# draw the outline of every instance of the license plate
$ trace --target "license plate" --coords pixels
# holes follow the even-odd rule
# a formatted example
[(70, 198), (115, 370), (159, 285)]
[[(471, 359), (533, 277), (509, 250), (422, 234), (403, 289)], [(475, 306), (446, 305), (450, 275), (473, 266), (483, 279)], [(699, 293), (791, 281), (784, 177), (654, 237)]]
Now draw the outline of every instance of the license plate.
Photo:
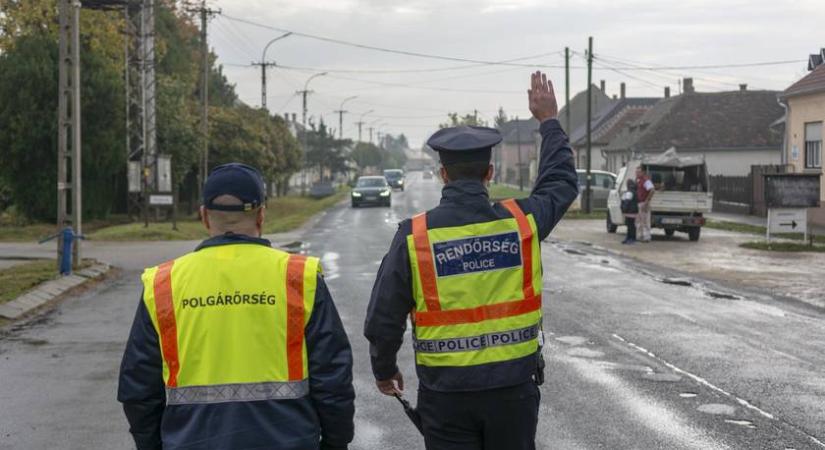
[(368, 196), (364, 198), (367, 200), (375, 200), (378, 198), (373, 196), (372, 196)]
[(674, 218), (663, 218), (661, 221), (662, 224), (682, 224), (682, 219)]

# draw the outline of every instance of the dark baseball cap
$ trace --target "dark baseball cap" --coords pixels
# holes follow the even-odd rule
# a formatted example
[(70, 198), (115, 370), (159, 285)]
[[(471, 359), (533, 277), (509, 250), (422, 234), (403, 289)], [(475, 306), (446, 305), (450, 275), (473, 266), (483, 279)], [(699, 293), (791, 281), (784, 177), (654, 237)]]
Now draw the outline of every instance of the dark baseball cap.
[[(251, 211), (265, 204), (266, 198), (265, 184), (259, 171), (251, 166), (240, 163), (228, 163), (215, 168), (208, 177), (204, 185), (203, 194), (203, 204), (206, 209), (224, 211)], [(238, 205), (219, 205), (212, 203), (216, 198), (223, 195), (230, 195), (239, 199), (243, 203)]]

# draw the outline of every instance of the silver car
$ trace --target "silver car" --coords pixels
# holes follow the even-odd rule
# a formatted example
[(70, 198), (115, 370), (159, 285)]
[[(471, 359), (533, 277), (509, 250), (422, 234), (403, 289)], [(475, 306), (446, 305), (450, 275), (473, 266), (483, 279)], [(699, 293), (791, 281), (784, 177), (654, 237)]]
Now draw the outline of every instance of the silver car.
[[(610, 172), (599, 170), (591, 170), (591, 175), (592, 209), (597, 210), (607, 210), (607, 201), (610, 190), (614, 187), (616, 179), (616, 175)], [(576, 200), (570, 208), (572, 210), (583, 209), (582, 199), (586, 189), (586, 170), (579, 169), (577, 170), (579, 190), (579, 195)]]

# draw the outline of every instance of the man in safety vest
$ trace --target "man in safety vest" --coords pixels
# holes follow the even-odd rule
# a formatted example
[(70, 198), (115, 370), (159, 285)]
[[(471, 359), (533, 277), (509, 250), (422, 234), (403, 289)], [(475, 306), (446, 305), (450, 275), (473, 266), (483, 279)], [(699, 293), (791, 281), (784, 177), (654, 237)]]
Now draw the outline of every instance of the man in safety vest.
[(502, 201), (491, 205), (485, 185), (492, 179), (491, 149), (503, 139), (496, 129), (465, 126), (438, 130), (427, 143), (439, 153), (444, 186), (438, 207), (402, 222), (376, 277), (365, 324), (365, 335), (370, 342), (371, 361), (378, 389), (389, 396), (403, 393), (403, 378), (396, 364), (396, 354), (401, 345), (408, 315), (413, 323), (413, 340), (419, 384), (418, 405), (427, 449), (534, 449), (543, 364), (540, 348), (542, 337), (542, 270), (540, 245), (577, 196), (577, 177), (568, 140), (557, 119), (557, 105), (551, 85), (543, 73), (532, 74), (532, 85), (528, 93), (530, 110), (540, 123), (542, 146), (536, 183), (528, 199)]
[(193, 252), (143, 271), (143, 292), (121, 365), (118, 399), (123, 405), (137, 449), (219, 449), (270, 448), (298, 450), (313, 449), (346, 449), (353, 436), (354, 397), (351, 350), (344, 328), (323, 279), (318, 259), (274, 250), (268, 240), (261, 238), (264, 220), (265, 188), (259, 172), (250, 166), (235, 163), (218, 166), (209, 176), (203, 190), (202, 220), (211, 237), (200, 244)]

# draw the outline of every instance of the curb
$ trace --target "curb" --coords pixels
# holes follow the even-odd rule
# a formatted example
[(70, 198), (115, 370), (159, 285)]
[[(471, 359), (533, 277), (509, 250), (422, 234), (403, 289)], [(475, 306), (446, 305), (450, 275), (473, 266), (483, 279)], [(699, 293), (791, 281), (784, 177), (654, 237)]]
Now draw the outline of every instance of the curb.
[(105, 263), (99, 263), (61, 278), (43, 283), (13, 300), (0, 304), (0, 318), (15, 320), (39, 308), (71, 290), (81, 286), (101, 279), (111, 271), (112, 267)]

